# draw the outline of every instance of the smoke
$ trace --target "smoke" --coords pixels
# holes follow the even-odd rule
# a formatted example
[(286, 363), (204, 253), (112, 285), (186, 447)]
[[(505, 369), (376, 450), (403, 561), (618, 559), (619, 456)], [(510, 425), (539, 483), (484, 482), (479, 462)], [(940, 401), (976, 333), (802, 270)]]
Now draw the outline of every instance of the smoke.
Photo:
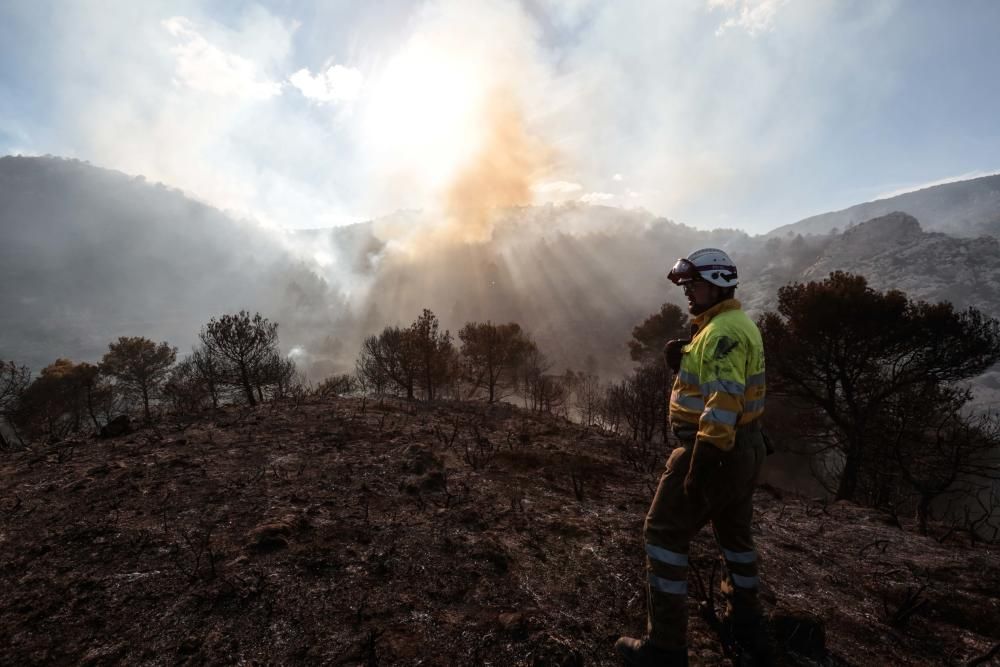
[(500, 91), (493, 95), (486, 117), (487, 138), (482, 150), (476, 154), (471, 164), (459, 173), (447, 192), (445, 211), (448, 223), (446, 228), (450, 237), (464, 242), (488, 240), (492, 235), (492, 217), (498, 208), (529, 205), (534, 201), (534, 187), (539, 178), (552, 167), (553, 151), (539, 138), (531, 135), (525, 125), (523, 115), (513, 102), (514, 96), (504, 91)]
[(558, 175), (551, 124), (546, 111), (562, 85), (540, 45), (540, 33), (535, 20), (516, 4), (485, 1), (475, 3), (439, 0), (426, 4), (415, 16), (409, 33), (380, 71), (372, 71), (367, 97), (359, 109), (363, 127), (361, 152), (369, 161), (370, 209), (387, 211), (406, 209), (422, 212), (405, 222), (399, 218), (378, 224), (379, 234), (390, 249), (423, 254), (447, 244), (483, 242), (491, 238), (495, 214), (506, 207), (532, 205), (536, 200), (536, 186), (548, 175)]

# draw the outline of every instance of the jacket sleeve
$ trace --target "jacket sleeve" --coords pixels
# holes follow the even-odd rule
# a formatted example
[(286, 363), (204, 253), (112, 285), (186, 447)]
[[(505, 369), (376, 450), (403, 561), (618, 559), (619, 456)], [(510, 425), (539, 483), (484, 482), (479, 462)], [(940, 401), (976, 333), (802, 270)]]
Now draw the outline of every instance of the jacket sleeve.
[(734, 446), (737, 423), (744, 409), (746, 386), (746, 366), (747, 346), (745, 342), (731, 336), (720, 335), (706, 342), (701, 362), (700, 387), (705, 406), (699, 421), (698, 440), (709, 442), (723, 451), (731, 450)]

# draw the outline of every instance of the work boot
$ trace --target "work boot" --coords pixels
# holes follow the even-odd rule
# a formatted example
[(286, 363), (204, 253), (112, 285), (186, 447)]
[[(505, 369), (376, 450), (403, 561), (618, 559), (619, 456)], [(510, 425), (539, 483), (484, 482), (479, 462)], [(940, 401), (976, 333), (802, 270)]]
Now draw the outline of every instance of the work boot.
[(654, 646), (648, 638), (639, 639), (628, 637), (620, 637), (614, 647), (629, 667), (687, 667), (688, 663), (687, 649), (664, 649)]
[(769, 667), (772, 663), (768, 637), (767, 627), (762, 618), (756, 618), (751, 620), (732, 624), (732, 636), (739, 659), (738, 664), (742, 667)]

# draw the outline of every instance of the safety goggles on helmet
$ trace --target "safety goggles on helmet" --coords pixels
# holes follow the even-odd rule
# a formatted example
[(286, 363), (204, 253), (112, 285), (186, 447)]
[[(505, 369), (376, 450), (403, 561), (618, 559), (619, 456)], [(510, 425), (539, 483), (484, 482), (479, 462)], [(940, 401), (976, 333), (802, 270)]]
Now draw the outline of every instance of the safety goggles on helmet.
[[(699, 279), (704, 280), (720, 286), (726, 285), (717, 281), (721, 278), (726, 281), (735, 281), (737, 277), (736, 267), (724, 264), (711, 264), (699, 266), (685, 258), (680, 258), (675, 264), (668, 275), (668, 279), (676, 285), (685, 285)], [(708, 272), (714, 272), (707, 276)]]
[(683, 285), (701, 278), (700, 270), (689, 260), (685, 258), (680, 258), (674, 265), (668, 274), (668, 279), (676, 285)]

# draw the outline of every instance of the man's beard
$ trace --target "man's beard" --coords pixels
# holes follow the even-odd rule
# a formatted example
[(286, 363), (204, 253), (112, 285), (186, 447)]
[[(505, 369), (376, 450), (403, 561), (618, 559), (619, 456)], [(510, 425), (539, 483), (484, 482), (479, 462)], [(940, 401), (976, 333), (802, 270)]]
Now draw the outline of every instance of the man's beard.
[(711, 308), (714, 304), (704, 304), (700, 305), (693, 302), (689, 302), (688, 309), (690, 315), (697, 316)]

